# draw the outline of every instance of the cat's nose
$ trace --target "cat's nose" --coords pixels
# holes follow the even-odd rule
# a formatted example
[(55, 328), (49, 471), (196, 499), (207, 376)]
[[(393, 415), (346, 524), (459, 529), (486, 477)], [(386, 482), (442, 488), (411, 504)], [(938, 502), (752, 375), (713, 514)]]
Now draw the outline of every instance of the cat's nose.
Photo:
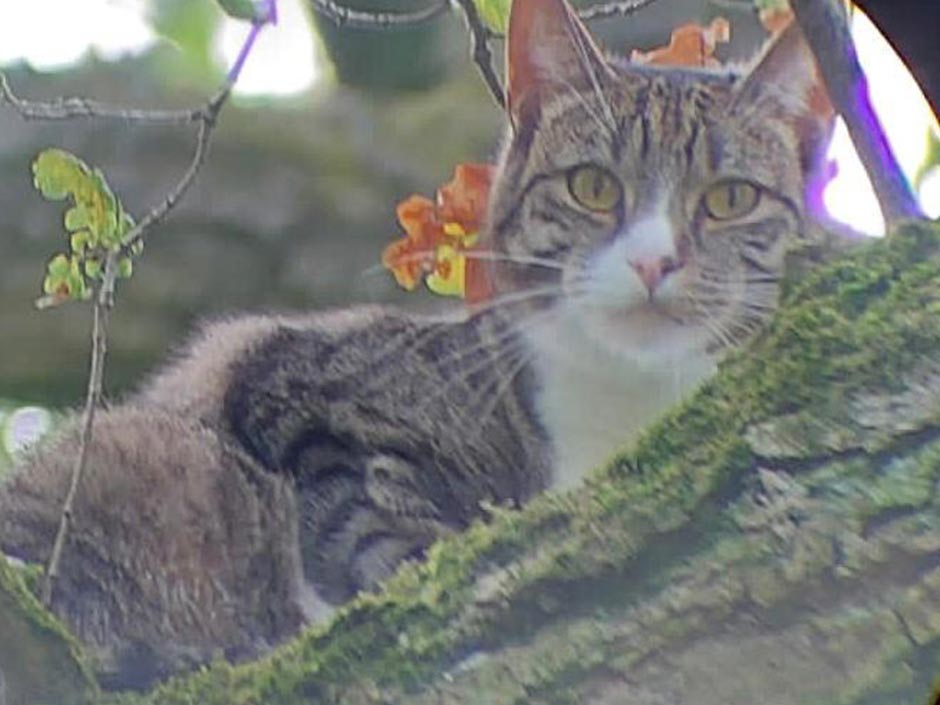
[(647, 258), (632, 260), (629, 263), (641, 280), (651, 296), (666, 277), (671, 273), (681, 268), (683, 263), (678, 259), (670, 256), (660, 256), (662, 257)]

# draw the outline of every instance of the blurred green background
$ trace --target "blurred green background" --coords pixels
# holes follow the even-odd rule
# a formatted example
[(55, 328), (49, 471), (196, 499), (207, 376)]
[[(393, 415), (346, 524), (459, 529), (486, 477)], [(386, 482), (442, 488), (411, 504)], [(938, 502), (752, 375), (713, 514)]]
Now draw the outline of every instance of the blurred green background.
[[(413, 192), (429, 193), (449, 178), (456, 162), (494, 160), (504, 122), (469, 59), (469, 38), (456, 8), (415, 29), (384, 32), (338, 27), (308, 9), (309, 31), (318, 35), (313, 50), (326, 68), (326, 77), (308, 90), (285, 98), (239, 97), (224, 109), (206, 164), (191, 192), (163, 225), (151, 231), (132, 280), (120, 284), (110, 339), (106, 379), (107, 396), (118, 400), (183, 341), (199, 320), (250, 310), (308, 309), (370, 301), (395, 301), (420, 306), (448, 305), (431, 297), (402, 294), (376, 265), (383, 245), (398, 235), (394, 205)], [(29, 165), (41, 148), (64, 148), (103, 170), (127, 209), (139, 216), (161, 200), (188, 166), (194, 143), (194, 129), (124, 124), (106, 121), (27, 122), (0, 104), (0, 341), (0, 397), (2, 410), (26, 403), (59, 408), (79, 405), (85, 390), (91, 307), (74, 304), (43, 312), (34, 309), (47, 259), (63, 248), (62, 207), (43, 201), (32, 188)], [(148, 20), (161, 39), (142, 55), (107, 62), (90, 53), (72, 66), (53, 72), (38, 72), (22, 61), (1, 66), (17, 95), (38, 101), (77, 94), (127, 106), (168, 108), (200, 105), (226, 72), (212, 48), (222, 15), (213, 0), (151, 0)], [(596, 22), (592, 29), (612, 49), (647, 48), (667, 42), (671, 28), (683, 22), (725, 15), (734, 22), (734, 43), (722, 55), (747, 56), (764, 36), (747, 4), (713, 0), (662, 0), (633, 16)], [(401, 11), (422, 7), (424, 0), (344, 0), (351, 8)], [(492, 47), (499, 58), (503, 47), (497, 40)]]

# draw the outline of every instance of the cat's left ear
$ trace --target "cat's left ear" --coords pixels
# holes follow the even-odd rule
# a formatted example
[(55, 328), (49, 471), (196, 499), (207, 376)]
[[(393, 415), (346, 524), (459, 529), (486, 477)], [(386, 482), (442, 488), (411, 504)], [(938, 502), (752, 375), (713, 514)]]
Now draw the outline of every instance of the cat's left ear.
[(731, 109), (745, 111), (748, 107), (771, 101), (775, 104), (775, 108), (789, 119), (799, 140), (805, 168), (810, 169), (817, 164), (828, 143), (835, 121), (835, 112), (826, 90), (814, 56), (797, 23), (793, 22), (770, 41), (751, 69), (736, 87)]

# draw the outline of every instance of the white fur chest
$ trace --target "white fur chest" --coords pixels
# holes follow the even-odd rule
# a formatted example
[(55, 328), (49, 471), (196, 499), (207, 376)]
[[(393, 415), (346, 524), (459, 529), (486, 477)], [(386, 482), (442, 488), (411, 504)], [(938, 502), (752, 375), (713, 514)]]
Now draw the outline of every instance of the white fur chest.
[(703, 355), (700, 359), (637, 361), (615, 355), (599, 347), (586, 337), (574, 321), (562, 319), (528, 332), (527, 337), (536, 355), (536, 369), (541, 380), (535, 406), (554, 446), (553, 489), (567, 489), (578, 485), (590, 471), (601, 465), (671, 406), (688, 395), (714, 368), (714, 362)]

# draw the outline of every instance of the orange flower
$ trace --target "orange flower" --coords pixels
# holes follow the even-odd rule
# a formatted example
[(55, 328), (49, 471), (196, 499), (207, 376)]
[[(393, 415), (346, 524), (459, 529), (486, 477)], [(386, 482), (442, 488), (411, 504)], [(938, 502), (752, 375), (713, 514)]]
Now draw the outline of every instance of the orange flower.
[(718, 17), (707, 27), (692, 23), (683, 25), (673, 30), (669, 45), (646, 52), (634, 50), (631, 55), (631, 61), (638, 63), (677, 66), (702, 67), (714, 67), (720, 65), (714, 54), (717, 44), (729, 42), (731, 29), (728, 20)]
[(382, 264), (391, 271), (400, 286), (411, 292), (422, 281), (434, 292), (441, 295), (462, 297), (470, 303), (482, 302), (492, 294), (484, 263), (465, 254), (480, 251), (477, 245), (478, 234), (486, 214), (493, 167), (489, 165), (462, 164), (457, 166), (453, 180), (439, 189), (435, 201), (415, 194), (399, 204), (396, 215), (407, 236), (388, 245), (382, 253)]

